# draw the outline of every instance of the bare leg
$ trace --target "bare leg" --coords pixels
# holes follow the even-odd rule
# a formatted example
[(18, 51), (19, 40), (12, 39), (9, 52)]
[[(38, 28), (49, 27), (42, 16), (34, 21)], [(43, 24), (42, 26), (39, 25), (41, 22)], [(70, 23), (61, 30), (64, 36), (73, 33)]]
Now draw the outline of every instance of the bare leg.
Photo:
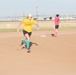
[(29, 35), (27, 34), (25, 34), (25, 39), (29, 41), (30, 39)]
[(54, 29), (54, 35), (55, 37), (58, 36), (58, 30), (56, 29)]

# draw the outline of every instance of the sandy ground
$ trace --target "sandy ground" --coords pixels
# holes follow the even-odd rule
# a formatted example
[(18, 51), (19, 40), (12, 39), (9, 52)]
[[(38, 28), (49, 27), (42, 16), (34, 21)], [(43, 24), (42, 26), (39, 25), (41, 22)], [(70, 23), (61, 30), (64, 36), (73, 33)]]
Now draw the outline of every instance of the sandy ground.
[[(25, 49), (18, 49), (20, 48), (19, 44), (20, 45), (21, 40), (23, 37), (23, 36), (22, 32), (18, 32), (4, 33), (0, 33), (0, 75), (76, 75), (76, 31), (59, 31), (59, 35), (60, 36), (56, 37), (51, 36), (52, 31), (45, 31), (39, 32), (40, 31), (36, 32), (33, 32), (33, 33), (31, 37), (31, 42), (36, 43), (39, 45), (37, 46), (34, 44), (32, 44), (31, 49), (31, 53), (27, 53), (27, 50)], [(45, 37), (41, 37), (42, 35), (47, 36)]]

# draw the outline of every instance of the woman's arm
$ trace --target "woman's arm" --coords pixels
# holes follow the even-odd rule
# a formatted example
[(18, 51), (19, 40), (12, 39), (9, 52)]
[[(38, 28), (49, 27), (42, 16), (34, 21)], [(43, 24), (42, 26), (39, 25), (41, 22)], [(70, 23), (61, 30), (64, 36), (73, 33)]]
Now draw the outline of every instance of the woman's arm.
[(17, 33), (18, 31), (19, 33), (20, 27), (22, 24), (22, 23), (21, 21), (17, 29)]

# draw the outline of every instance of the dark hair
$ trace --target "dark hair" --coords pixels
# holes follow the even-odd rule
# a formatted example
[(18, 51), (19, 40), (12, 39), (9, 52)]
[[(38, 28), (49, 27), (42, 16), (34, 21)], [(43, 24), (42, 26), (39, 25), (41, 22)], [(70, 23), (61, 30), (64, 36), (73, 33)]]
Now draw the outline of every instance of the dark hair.
[(50, 20), (52, 20), (52, 17), (49, 17)]
[(59, 14), (56, 14), (57, 17), (59, 17)]

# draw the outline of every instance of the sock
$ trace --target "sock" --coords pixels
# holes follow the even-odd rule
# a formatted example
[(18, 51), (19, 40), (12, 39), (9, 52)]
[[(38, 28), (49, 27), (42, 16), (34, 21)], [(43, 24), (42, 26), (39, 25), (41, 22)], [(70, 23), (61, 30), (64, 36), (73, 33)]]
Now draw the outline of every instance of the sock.
[(58, 31), (56, 29), (56, 37), (58, 35)]
[(54, 35), (56, 35), (56, 29), (54, 29)]
[(57, 36), (58, 34), (58, 32), (56, 28), (54, 31), (54, 35)]
[(26, 40), (26, 48), (29, 49), (30, 47), (30, 41)]
[(22, 40), (21, 43), (25, 43), (25, 40)]

